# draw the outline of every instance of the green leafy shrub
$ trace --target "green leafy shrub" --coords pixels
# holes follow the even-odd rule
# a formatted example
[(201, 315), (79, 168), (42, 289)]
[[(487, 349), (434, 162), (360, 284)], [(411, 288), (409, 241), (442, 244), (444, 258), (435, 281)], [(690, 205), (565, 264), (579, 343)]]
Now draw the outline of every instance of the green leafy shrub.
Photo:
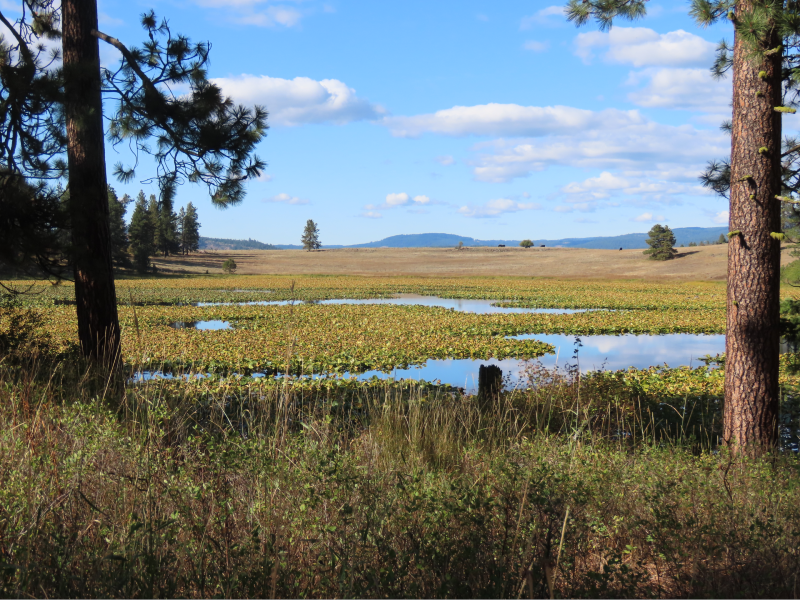
[(231, 258), (224, 260), (222, 267), (223, 271), (230, 274), (235, 272), (237, 268), (236, 262)]

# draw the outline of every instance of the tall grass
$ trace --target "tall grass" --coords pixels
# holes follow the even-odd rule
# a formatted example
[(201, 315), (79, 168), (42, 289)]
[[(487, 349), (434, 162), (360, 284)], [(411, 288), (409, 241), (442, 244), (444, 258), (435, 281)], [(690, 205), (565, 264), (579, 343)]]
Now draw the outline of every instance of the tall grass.
[(531, 367), (526, 388), (502, 394), (483, 409), (477, 399), (448, 390), (390, 385), (346, 388), (281, 385), (242, 386), (235, 380), (155, 380), (123, 385), (79, 364), (31, 359), (0, 365), (0, 592), (3, 596), (94, 597), (218, 596), (233, 597), (666, 597), (795, 597), (799, 567), (800, 518), (798, 462), (781, 454), (756, 463), (714, 447), (717, 405), (713, 399), (685, 406), (663, 406), (666, 399), (640, 397), (597, 380)]

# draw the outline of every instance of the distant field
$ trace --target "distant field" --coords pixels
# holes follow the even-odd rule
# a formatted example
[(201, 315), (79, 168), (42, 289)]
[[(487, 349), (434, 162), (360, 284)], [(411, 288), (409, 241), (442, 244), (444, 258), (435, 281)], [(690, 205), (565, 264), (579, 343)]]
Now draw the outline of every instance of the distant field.
[[(466, 248), (462, 250), (435, 248), (369, 249), (337, 249), (308, 252), (297, 250), (259, 251), (207, 251), (189, 256), (154, 260), (159, 269), (186, 273), (220, 273), (222, 264), (228, 257), (236, 260), (239, 274), (310, 274), (456, 276), (533, 276), (568, 278), (583, 278), (699, 280), (724, 280), (726, 275), (727, 245), (681, 248), (675, 260), (660, 262), (650, 260), (639, 250), (607, 250), (552, 248)], [(784, 255), (783, 263), (790, 262), (790, 256)]]

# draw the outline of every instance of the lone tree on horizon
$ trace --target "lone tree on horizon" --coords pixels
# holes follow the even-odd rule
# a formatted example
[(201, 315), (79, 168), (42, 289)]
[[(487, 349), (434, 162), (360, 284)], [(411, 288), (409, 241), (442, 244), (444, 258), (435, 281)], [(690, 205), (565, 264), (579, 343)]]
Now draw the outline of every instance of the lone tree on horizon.
[(659, 224), (655, 224), (649, 232), (649, 236), (646, 242), (651, 247), (642, 253), (649, 255), (649, 259), (662, 261), (673, 259), (677, 252), (674, 248), (676, 241), (675, 237), (671, 229), (667, 226), (663, 226)]
[[(730, 195), (729, 225), (723, 442), (734, 452), (761, 455), (776, 449), (778, 443), (779, 389), (780, 287), (781, 203), (795, 203), (800, 186), (797, 170), (791, 172), (800, 150), (797, 140), (788, 140), (785, 149), (781, 145), (782, 114), (796, 112), (800, 71), (800, 4), (782, 0), (691, 0), (689, 13), (701, 27), (728, 20), (734, 28), (734, 44), (720, 43), (711, 73), (720, 77), (732, 69), (733, 89), (732, 120), (722, 126), (731, 133), (731, 161), (712, 162), (700, 181), (723, 195)], [(615, 18), (637, 19), (645, 16), (647, 0), (568, 0), (566, 17), (580, 26), (593, 18), (602, 30), (610, 29)], [(784, 168), (790, 171), (788, 181), (783, 175)]]
[(322, 246), (319, 240), (319, 230), (317, 225), (313, 220), (309, 219), (306, 224), (304, 230), (301, 240), (304, 249), (308, 251), (317, 250)]
[[(154, 156), (161, 199), (171, 201), (177, 186), (185, 180), (207, 184), (213, 203), (222, 208), (240, 202), (245, 195), (243, 181), (259, 175), (265, 164), (252, 153), (265, 133), (267, 112), (259, 106), (252, 109), (234, 105), (206, 76), (210, 47), (209, 43), (192, 44), (185, 36), (173, 35), (166, 20), (159, 22), (151, 10), (140, 19), (148, 37), (142, 48), (129, 47), (98, 29), (97, 0), (21, 0), (20, 17), (12, 23), (0, 8), (0, 22), (7, 30), (0, 42), (0, 85), (0, 130), (5, 133), (0, 138), (0, 212), (8, 202), (8, 190), (19, 190), (22, 182), (30, 184), (32, 203), (50, 210), (48, 198), (59, 195), (51, 182), (67, 178), (66, 218), (72, 235), (66, 258), (73, 270), (79, 342), (84, 355), (110, 365), (119, 359), (120, 333), (113, 268), (105, 153), (105, 137), (102, 93), (117, 104), (109, 118), (108, 134), (112, 144), (126, 143), (137, 156), (144, 152)], [(116, 69), (100, 68), (99, 39), (117, 49), (123, 56)], [(124, 183), (135, 177), (134, 169), (118, 164), (113, 170)], [(54, 68), (62, 52), (50, 49), (58, 39), (63, 49), (63, 69)]]

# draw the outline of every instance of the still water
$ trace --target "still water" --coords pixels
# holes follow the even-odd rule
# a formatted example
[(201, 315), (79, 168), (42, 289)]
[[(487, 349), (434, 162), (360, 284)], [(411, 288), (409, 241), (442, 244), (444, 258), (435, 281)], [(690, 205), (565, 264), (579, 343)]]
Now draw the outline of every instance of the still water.
[[(582, 372), (594, 370), (613, 370), (626, 369), (632, 366), (639, 369), (666, 364), (672, 367), (684, 366), (697, 367), (702, 365), (698, 358), (724, 352), (725, 335), (668, 334), (664, 335), (607, 335), (581, 336), (576, 360), (575, 356), (576, 336), (557, 334), (531, 334), (517, 336), (512, 339), (535, 339), (554, 345), (557, 353), (543, 356), (537, 359), (547, 368), (578, 364)], [(517, 359), (490, 360), (457, 359), (429, 360), (421, 368), (397, 369), (390, 374), (374, 371), (356, 375), (360, 379), (367, 379), (373, 376), (381, 378), (436, 380), (471, 391), (477, 390), (479, 365), (495, 365), (502, 369), (504, 375), (510, 375), (512, 388), (519, 379), (526, 365)]]
[(461, 312), (480, 314), (505, 314), (546, 313), (569, 314), (591, 311), (600, 309), (531, 308), (509, 308), (494, 306), (493, 303), (504, 302), (506, 300), (453, 299), (434, 296), (424, 296), (413, 294), (399, 294), (393, 298), (359, 299), (337, 299), (305, 302), (297, 301), (258, 301), (235, 303), (201, 302), (195, 303), (197, 307), (236, 305), (245, 306), (253, 306), (288, 305), (293, 303), (297, 305), (335, 305), (339, 304), (368, 305), (382, 304), (387, 305), (418, 305), (430, 307), (440, 307)]

